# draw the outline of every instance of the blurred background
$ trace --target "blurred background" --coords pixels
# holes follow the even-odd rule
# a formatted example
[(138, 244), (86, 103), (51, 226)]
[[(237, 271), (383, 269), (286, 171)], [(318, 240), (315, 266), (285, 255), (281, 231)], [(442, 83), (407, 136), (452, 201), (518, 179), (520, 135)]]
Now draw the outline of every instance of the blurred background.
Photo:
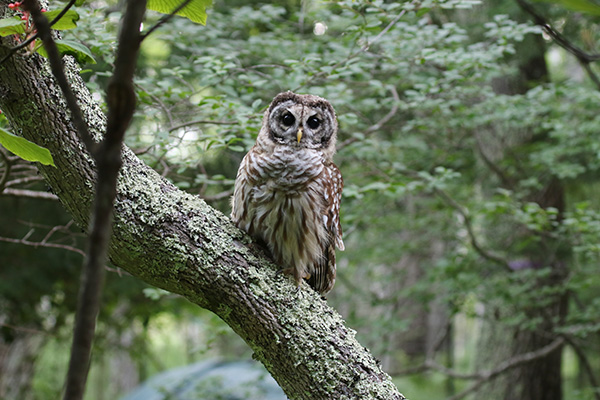
[[(600, 166), (600, 69), (597, 65), (600, 5), (594, 1), (478, 1), (474, 0), (376, 1), (214, 1), (205, 27), (176, 17), (143, 41), (136, 83), (139, 107), (126, 142), (147, 163), (182, 189), (203, 197), (212, 206), (229, 215), (229, 200), (239, 162), (256, 138), (265, 109), (277, 93), (287, 90), (324, 96), (336, 107), (340, 128), (336, 162), (346, 180), (341, 211), (346, 251), (338, 253), (338, 280), (327, 301), (338, 310), (405, 395), (412, 399), (600, 399), (600, 222), (598, 170)], [(10, 400), (59, 399), (66, 371), (82, 260), (83, 234), (49, 192), (34, 167), (0, 148), (0, 309), (0, 398)], [(262, 379), (266, 370), (238, 361), (251, 359), (252, 351), (217, 317), (176, 296), (148, 286), (109, 264), (86, 400), (119, 399), (155, 374), (182, 366), (167, 381), (224, 365), (243, 368), (249, 379)], [(90, 49), (97, 63), (82, 65), (82, 75), (99, 103), (111, 71), (121, 5), (111, 0), (95, 0), (78, 7), (78, 28), (65, 32), (63, 37), (80, 42)], [(223, 375), (181, 398), (159, 390), (159, 399), (250, 399), (254, 395), (218, 392), (230, 386), (231, 375)], [(161, 16), (149, 11), (145, 29)], [(532, 23), (547, 23), (546, 32)]]

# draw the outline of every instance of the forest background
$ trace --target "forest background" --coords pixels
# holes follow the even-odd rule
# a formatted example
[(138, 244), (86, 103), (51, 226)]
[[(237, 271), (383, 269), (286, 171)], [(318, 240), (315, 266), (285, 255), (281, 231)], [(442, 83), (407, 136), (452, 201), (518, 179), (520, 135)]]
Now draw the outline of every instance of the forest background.
[[(338, 253), (338, 281), (327, 302), (341, 314), (408, 398), (600, 399), (600, 279), (598, 268), (600, 229), (597, 176), (600, 165), (600, 83), (597, 72), (600, 6), (591, 1), (424, 1), (420, 2), (318, 1), (264, 3), (245, 1), (214, 1), (205, 27), (179, 17), (164, 25), (143, 41), (135, 82), (139, 105), (125, 142), (147, 163), (180, 188), (198, 195), (226, 214), (239, 161), (255, 140), (267, 105), (275, 94), (288, 89), (329, 98), (338, 113), (340, 132), (336, 161), (346, 180), (341, 214), (347, 251)], [(7, 399), (58, 399), (65, 376), (82, 259), (83, 234), (46, 188), (35, 167), (0, 148), (0, 395)], [(218, 317), (166, 292), (150, 287), (109, 264), (87, 399), (115, 399), (158, 371), (208, 358), (249, 359), (252, 352)], [(99, 103), (113, 68), (115, 42), (121, 6), (113, 2), (95, 1), (78, 7), (78, 26), (62, 35), (89, 48), (96, 63), (83, 59), (81, 75)], [(146, 21), (149, 25), (161, 15), (149, 12)], [(12, 128), (2, 116), (3, 128)]]

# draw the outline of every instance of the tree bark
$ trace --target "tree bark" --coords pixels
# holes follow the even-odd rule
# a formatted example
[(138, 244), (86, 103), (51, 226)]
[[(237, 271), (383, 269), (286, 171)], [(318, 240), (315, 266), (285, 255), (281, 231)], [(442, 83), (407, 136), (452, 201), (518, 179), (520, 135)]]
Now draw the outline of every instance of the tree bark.
[[(119, 179), (112, 239), (108, 253), (113, 264), (150, 284), (181, 295), (192, 302), (217, 314), (253, 349), (255, 358), (261, 361), (291, 399), (404, 399), (370, 353), (355, 340), (355, 332), (345, 326), (339, 314), (305, 284), (298, 293), (288, 277), (276, 274), (277, 269), (245, 233), (237, 229), (226, 216), (205, 204), (200, 198), (179, 190), (138, 159), (127, 147), (122, 151), (123, 165)], [(25, 56), (17, 54), (0, 66), (0, 107), (11, 123), (13, 132), (49, 149), (57, 167), (39, 165), (39, 170), (63, 205), (83, 229), (87, 229), (95, 179), (94, 163), (77, 134), (60, 91), (56, 85), (45, 60), (37, 55)], [(106, 119), (79, 76), (79, 69), (68, 55), (64, 58), (65, 70), (92, 134), (97, 140), (105, 130)], [(0, 58), (7, 54), (7, 39), (3, 38)]]

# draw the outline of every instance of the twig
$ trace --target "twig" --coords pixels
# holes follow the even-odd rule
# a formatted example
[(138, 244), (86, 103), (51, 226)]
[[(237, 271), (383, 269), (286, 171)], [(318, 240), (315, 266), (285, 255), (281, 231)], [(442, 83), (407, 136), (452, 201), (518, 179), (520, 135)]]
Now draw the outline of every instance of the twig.
[(192, 0), (184, 0), (169, 14), (165, 15), (153, 26), (146, 32), (140, 35), (140, 42), (142, 41), (162, 25), (169, 21), (172, 17), (188, 5)]
[(41, 243), (46, 243), (54, 233), (60, 230), (67, 231), (67, 233), (74, 221), (72, 220), (65, 225), (60, 225), (52, 227), (42, 240)]
[[(390, 86), (390, 90), (392, 94), (394, 101), (390, 110), (384, 117), (375, 124), (366, 129), (364, 133), (365, 137), (377, 131), (391, 119), (397, 113), (399, 106), (400, 99), (397, 91), (395, 87)], [(337, 147), (338, 151), (339, 150), (359, 140), (357, 137), (351, 137), (340, 143)]]
[(62, 59), (50, 31), (50, 25), (47, 19), (41, 11), (39, 4), (37, 0), (24, 0), (23, 5), (30, 13), (48, 55), (50, 65), (54, 76), (63, 93), (69, 109), (71, 113), (73, 122), (79, 135), (89, 151), (93, 152), (95, 144), (89, 132), (76, 98), (72, 91), (63, 69)]
[(4, 191), (0, 192), (3, 196), (22, 197), (49, 200), (58, 201), (58, 197), (55, 194), (46, 192), (30, 190), (22, 189), (5, 188)]
[(573, 44), (564, 36), (550, 25), (543, 16), (537, 13), (533, 7), (524, 0), (516, 0), (519, 5), (524, 11), (532, 16), (536, 24), (542, 27), (547, 34), (561, 47), (576, 57), (586, 71), (591, 80), (595, 83), (600, 91), (600, 79), (592, 70), (589, 64), (592, 62), (600, 60), (600, 54), (589, 54)]
[(29, 246), (36, 248), (42, 247), (45, 248), (54, 248), (61, 249), (77, 253), (84, 257), (85, 257), (86, 253), (80, 249), (72, 246), (62, 244), (42, 242), (34, 242), (24, 239), (16, 239), (12, 238), (0, 237), (0, 242), (4, 242), (24, 245)]
[(225, 125), (234, 125), (239, 123), (236, 121), (223, 121), (215, 120), (217, 121), (209, 120), (193, 120), (176, 125), (169, 128), (169, 132), (172, 132), (176, 130), (181, 128), (199, 124)]

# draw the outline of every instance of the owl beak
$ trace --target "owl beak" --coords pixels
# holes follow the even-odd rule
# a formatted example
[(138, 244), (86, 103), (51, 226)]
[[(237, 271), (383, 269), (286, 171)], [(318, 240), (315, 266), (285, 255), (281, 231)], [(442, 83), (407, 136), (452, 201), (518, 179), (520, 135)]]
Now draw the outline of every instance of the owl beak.
[(299, 143), (303, 134), (303, 128), (301, 127), (300, 126), (297, 132), (297, 139), (298, 143)]

